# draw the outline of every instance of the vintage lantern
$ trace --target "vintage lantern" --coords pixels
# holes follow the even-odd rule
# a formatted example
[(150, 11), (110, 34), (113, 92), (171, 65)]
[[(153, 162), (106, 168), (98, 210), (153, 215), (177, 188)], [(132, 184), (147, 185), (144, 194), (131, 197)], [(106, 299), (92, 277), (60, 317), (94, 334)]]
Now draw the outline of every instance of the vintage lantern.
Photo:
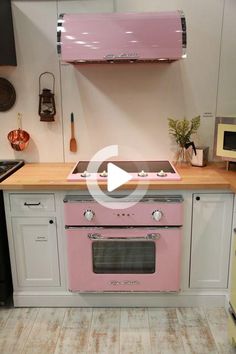
[[(55, 101), (54, 96), (55, 83), (55, 79), (54, 75), (50, 72), (43, 72), (39, 77), (39, 105), (38, 112), (40, 117), (40, 121), (50, 122), (54, 121), (54, 117), (56, 113)], [(52, 92), (51, 90), (46, 88), (42, 89), (42, 93), (41, 90), (41, 80), (43, 75), (51, 75), (52, 77)]]

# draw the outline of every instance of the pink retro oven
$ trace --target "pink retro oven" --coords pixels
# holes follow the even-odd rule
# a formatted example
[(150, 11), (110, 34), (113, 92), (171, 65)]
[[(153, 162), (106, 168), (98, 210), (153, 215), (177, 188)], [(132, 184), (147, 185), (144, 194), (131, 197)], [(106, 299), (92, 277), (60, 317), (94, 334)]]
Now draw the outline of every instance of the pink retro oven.
[(181, 196), (164, 196), (146, 197), (136, 204), (126, 209), (114, 209), (101, 205), (90, 197), (70, 196), (64, 198), (65, 223), (67, 242), (67, 247), (69, 290), (73, 292), (161, 292), (175, 292), (180, 290), (180, 260), (183, 208), (183, 200)]

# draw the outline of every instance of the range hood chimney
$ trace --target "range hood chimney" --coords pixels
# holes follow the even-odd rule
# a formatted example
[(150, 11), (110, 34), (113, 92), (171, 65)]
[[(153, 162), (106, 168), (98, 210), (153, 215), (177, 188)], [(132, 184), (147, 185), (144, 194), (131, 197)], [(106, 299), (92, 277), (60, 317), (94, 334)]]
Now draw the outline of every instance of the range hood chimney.
[(182, 11), (171, 11), (173, 12), (117, 13), (95, 13), (63, 14), (59, 16), (57, 30), (57, 47), (62, 61), (75, 64), (94, 63), (119, 63), (128, 62), (132, 63), (141, 62), (169, 62), (181, 59), (186, 57), (186, 45), (187, 41), (185, 16)]

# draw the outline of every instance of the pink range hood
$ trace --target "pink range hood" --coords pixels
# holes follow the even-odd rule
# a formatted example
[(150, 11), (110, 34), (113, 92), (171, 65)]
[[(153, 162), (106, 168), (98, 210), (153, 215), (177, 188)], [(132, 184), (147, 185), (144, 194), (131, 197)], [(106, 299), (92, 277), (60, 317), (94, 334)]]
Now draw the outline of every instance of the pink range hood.
[(69, 14), (60, 15), (57, 28), (58, 50), (62, 61), (76, 64), (89, 63), (142, 62), (173, 61), (186, 57), (186, 24), (184, 14), (180, 11), (171, 11), (173, 12), (119, 13), (91, 13)]

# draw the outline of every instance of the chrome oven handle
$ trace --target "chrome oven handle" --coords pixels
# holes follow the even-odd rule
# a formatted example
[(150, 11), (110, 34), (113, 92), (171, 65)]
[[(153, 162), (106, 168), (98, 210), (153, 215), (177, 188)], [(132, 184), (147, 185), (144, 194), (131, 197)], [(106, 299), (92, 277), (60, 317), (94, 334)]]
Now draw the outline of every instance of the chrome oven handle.
[(112, 236), (105, 237), (98, 233), (89, 233), (88, 236), (89, 239), (92, 240), (118, 240), (116, 241), (123, 240), (159, 240), (161, 236), (159, 233), (150, 233), (145, 236), (135, 237), (110, 237)]
[(149, 240), (159, 240), (161, 236), (159, 233), (150, 233), (146, 235), (146, 239)]

